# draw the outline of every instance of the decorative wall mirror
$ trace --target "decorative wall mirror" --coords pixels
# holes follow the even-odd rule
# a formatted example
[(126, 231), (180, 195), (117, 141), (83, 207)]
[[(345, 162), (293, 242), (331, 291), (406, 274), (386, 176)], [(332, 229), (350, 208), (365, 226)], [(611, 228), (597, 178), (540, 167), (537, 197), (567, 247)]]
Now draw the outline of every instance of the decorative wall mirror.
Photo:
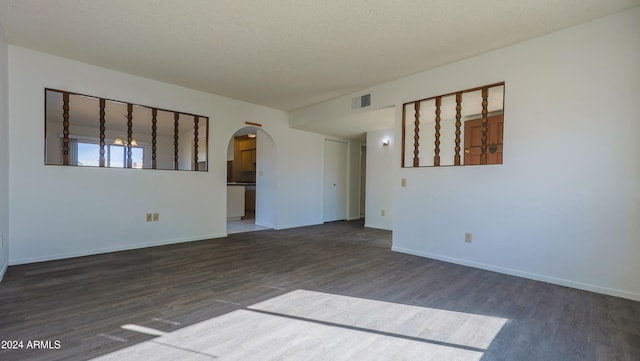
[(51, 89), (45, 89), (45, 164), (54, 165), (146, 169), (155, 169), (208, 171), (208, 117), (171, 111)]
[(418, 167), (501, 164), (503, 163), (504, 93), (506, 85), (503, 82), (411, 102), (403, 104), (402, 149), (402, 167)]

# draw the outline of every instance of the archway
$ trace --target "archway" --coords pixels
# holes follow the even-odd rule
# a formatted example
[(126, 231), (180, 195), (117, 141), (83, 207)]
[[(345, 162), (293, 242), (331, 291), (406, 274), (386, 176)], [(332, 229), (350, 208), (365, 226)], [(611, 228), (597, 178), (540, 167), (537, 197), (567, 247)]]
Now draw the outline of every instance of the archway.
[(237, 233), (277, 227), (277, 175), (276, 168), (277, 160), (275, 143), (270, 135), (261, 128), (251, 126), (238, 129), (229, 140), (227, 151), (227, 233)]

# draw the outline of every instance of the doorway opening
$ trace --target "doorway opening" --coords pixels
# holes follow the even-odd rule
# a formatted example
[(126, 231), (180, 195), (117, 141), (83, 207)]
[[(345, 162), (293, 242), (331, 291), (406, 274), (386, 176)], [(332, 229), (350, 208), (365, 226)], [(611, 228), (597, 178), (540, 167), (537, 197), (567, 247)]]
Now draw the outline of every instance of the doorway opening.
[(366, 151), (366, 145), (361, 145), (360, 160), (360, 206), (359, 204), (360, 212), (360, 218), (363, 219), (365, 218), (366, 200), (366, 160), (367, 156)]
[(227, 151), (227, 234), (262, 230), (271, 228), (275, 228), (276, 201), (275, 194), (276, 176), (275, 167), (276, 161), (275, 144), (270, 136), (260, 128), (254, 127), (245, 127), (235, 132), (229, 141)]
[(324, 173), (323, 212), (323, 222), (329, 222), (347, 220), (348, 209), (348, 142), (326, 139), (324, 140)]

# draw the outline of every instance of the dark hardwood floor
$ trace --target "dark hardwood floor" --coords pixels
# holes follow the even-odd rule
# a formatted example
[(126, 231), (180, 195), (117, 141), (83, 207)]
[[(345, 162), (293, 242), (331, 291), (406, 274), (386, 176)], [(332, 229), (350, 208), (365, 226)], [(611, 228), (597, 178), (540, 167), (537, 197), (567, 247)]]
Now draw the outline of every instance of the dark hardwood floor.
[[(391, 252), (391, 232), (363, 228), (361, 220), (286, 230), (235, 234), (226, 238), (10, 267), (0, 285), (0, 341), (21, 340), (25, 343), (35, 340), (50, 341), (44, 349), (0, 350), (0, 360), (86, 360), (154, 339), (156, 336), (121, 328), (127, 323), (169, 333), (240, 310), (248, 310), (251, 306), (297, 290), (305, 290), (369, 300), (507, 319), (487, 349), (459, 347), (479, 351), (482, 360), (640, 360), (640, 302), (602, 295), (413, 256)], [(375, 331), (371, 331), (385, 337), (397, 337), (394, 332)], [(430, 342), (419, 337), (407, 337), (411, 342)], [(286, 341), (272, 344), (272, 348), (287, 347)], [(450, 343), (435, 340), (434, 344), (456, 347)], [(393, 358), (404, 359), (401, 348)], [(226, 359), (223, 354), (203, 359)], [(366, 328), (358, 326), (356, 331), (367, 333)], [(163, 359), (157, 353), (147, 359)]]

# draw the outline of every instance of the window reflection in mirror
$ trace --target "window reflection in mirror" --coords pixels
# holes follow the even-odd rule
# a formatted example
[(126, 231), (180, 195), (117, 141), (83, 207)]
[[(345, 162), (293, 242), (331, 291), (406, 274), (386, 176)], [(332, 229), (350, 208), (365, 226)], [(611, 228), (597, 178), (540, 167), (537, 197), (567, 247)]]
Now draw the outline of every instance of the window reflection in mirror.
[[(50, 89), (45, 89), (45, 164), (96, 167), (208, 171), (208, 117), (159, 109)], [(104, 127), (101, 126), (101, 107), (104, 108)], [(65, 133), (65, 112), (68, 116), (68, 125)], [(65, 111), (65, 97), (68, 97), (68, 110)]]

